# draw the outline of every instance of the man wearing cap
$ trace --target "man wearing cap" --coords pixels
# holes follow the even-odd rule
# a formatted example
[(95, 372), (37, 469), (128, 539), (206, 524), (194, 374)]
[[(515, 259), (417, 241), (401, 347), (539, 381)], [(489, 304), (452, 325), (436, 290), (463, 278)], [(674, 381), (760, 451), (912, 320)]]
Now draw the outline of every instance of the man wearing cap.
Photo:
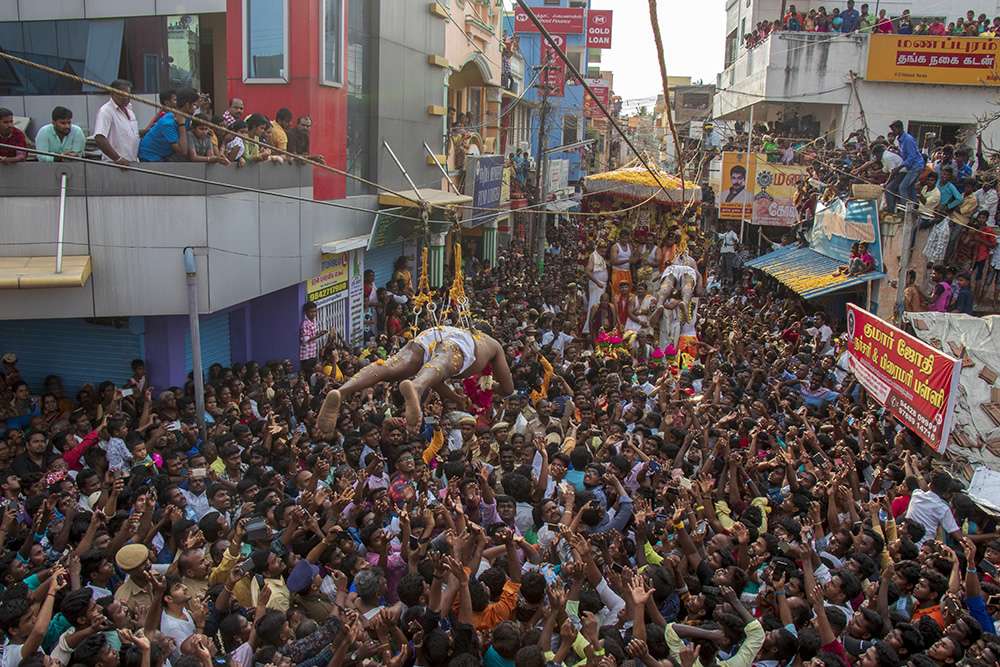
[(121, 548), (115, 556), (116, 563), (128, 576), (115, 592), (115, 599), (122, 601), (133, 611), (140, 606), (151, 606), (153, 602), (153, 591), (150, 570), (149, 549), (143, 544), (130, 544)]
[(473, 466), (483, 463), (493, 466), (497, 465), (499, 456), (499, 446), (494, 439), (491, 430), (486, 427), (478, 428), (475, 444), (471, 445), (471, 462)]
[(461, 435), (462, 447), (463, 451), (469, 451), (473, 446), (476, 434), (477, 420), (473, 417), (467, 416), (461, 418), (458, 422), (458, 428)]
[(504, 420), (493, 425), (491, 429), (494, 441), (495, 441), (494, 445), (497, 450), (507, 443), (510, 432), (510, 424)]
[[(334, 613), (335, 609), (326, 596), (320, 594), (320, 587), (322, 580), (319, 567), (309, 561), (308, 557), (299, 561), (292, 570), (288, 577), (286, 585), (291, 594), (291, 604), (305, 613), (308, 618), (320, 623)], [(327, 548), (322, 541), (314, 550), (318, 549), (323, 550)]]

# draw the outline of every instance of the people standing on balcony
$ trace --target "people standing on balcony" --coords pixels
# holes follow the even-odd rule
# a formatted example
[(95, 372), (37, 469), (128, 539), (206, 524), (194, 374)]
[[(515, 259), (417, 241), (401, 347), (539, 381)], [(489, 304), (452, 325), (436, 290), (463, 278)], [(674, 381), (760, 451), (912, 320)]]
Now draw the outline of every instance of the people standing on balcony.
[(230, 162), (219, 150), (213, 143), (209, 133), (210, 129), (204, 118), (200, 114), (195, 116), (187, 133), (188, 155), (188, 162), (215, 163), (229, 166)]
[(843, 27), (843, 18), (838, 8), (834, 8), (831, 14), (830, 21), (830, 32), (837, 32), (839, 33), (844, 32)]
[[(169, 88), (160, 92), (158, 96), (160, 106), (168, 109), (172, 109), (176, 108), (176, 97), (177, 93), (176, 89)], [(144, 129), (140, 131), (140, 137), (144, 137), (146, 133), (152, 129), (152, 128), (168, 111), (162, 108), (160, 108)]]
[(267, 127), (270, 123), (263, 114), (255, 113), (247, 117), (247, 137), (254, 141), (248, 141), (244, 142), (246, 146), (246, 156), (248, 162), (260, 162), (267, 161), (271, 156), (271, 151), (260, 143)]
[(801, 31), (803, 20), (801, 13), (796, 11), (795, 5), (790, 5), (788, 13), (785, 14), (783, 24), (783, 28), (788, 31)]
[(853, 32), (859, 28), (860, 18), (860, 14), (854, 7), (854, 0), (847, 0), (847, 9), (840, 13), (840, 17), (842, 20), (842, 24), (840, 32), (847, 33)]
[(177, 112), (164, 115), (142, 139), (139, 148), (139, 161), (147, 162), (186, 161), (188, 153), (187, 138), (187, 130), (190, 125), (190, 120), (181, 114), (193, 114), (200, 96), (197, 90), (186, 88), (177, 92)]
[(132, 88), (132, 83), (124, 79), (117, 79), (109, 86), (117, 92), (110, 93), (110, 99), (98, 111), (94, 128), (95, 142), (102, 153), (102, 161), (109, 162), (125, 166), (138, 161), (138, 152), (140, 139), (137, 120), (128, 96)]
[[(82, 157), (84, 152), (86, 139), (81, 128), (72, 123), (73, 115), (70, 109), (57, 105), (53, 110), (51, 116), (52, 122), (42, 127), (35, 138), (36, 148), (47, 153), (70, 157)], [(62, 161), (62, 158), (43, 154), (37, 159), (44, 162)]]
[(902, 14), (898, 20), (898, 28), (897, 33), (903, 35), (909, 35), (913, 34), (913, 23), (908, 9), (904, 9)]
[(894, 27), (891, 19), (887, 17), (885, 9), (879, 9), (879, 17), (876, 23), (874, 31), (880, 34), (890, 34), (894, 33)]
[(233, 98), (229, 100), (229, 105), (226, 111), (222, 114), (226, 124), (228, 126), (238, 120), (242, 119), (244, 111), (244, 103), (242, 99), (238, 98)]
[(869, 12), (869, 5), (866, 3), (861, 5), (861, 9), (859, 19), (858, 30), (864, 32), (870, 33), (873, 31), (876, 21), (875, 15)]
[(271, 140), (271, 145), (283, 151), (288, 150), (288, 144), (287, 131), (291, 128), (291, 124), (294, 117), (291, 111), (286, 108), (281, 108), (276, 113), (274, 122), (272, 123)]
[(26, 146), (27, 141), (23, 132), (15, 126), (12, 109), (0, 108), (0, 165), (6, 166), (25, 161), (28, 154), (23, 150)]
[(287, 131), (287, 150), (291, 153), (298, 155), (308, 155), (310, 147), (310, 134), (312, 123), (310, 116), (300, 116), (297, 121), (296, 125)]
[(803, 30), (806, 32), (815, 32), (816, 28), (816, 21), (817, 13), (815, 9), (811, 9), (808, 13), (804, 18), (803, 23)]

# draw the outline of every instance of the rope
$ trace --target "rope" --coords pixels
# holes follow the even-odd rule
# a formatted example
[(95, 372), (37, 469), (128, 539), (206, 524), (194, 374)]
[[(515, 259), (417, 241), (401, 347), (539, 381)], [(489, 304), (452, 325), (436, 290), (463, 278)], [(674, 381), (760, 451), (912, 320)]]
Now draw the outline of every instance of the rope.
[[(106, 92), (125, 96), (129, 99), (154, 107), (167, 113), (177, 114), (186, 119), (194, 120), (194, 115), (170, 108), (132, 93), (119, 90), (106, 85), (17, 57), (0, 51), (0, 58), (54, 75), (63, 77), (78, 83), (90, 86)], [(415, 203), (419, 202), (394, 190), (350, 173), (335, 168), (304, 156), (294, 154), (249, 137), (241, 137), (244, 142), (248, 142), (270, 151), (310, 165), (316, 168), (347, 177), (392, 195)], [(229, 129), (199, 118), (199, 122), (217, 131), (231, 133)]]

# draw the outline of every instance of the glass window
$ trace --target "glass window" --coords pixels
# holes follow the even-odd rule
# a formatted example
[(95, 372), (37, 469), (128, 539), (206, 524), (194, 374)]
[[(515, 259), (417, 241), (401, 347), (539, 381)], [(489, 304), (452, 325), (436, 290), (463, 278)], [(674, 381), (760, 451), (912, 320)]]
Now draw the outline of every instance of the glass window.
[(563, 129), (562, 144), (564, 145), (574, 143), (579, 140), (578, 133), (578, 120), (576, 116), (570, 115), (563, 115)]
[(244, 47), (246, 60), (245, 65), (245, 78), (282, 82), (287, 81), (287, 7), (286, 0), (244, 0), (244, 12), (245, 34)]
[(471, 119), (467, 121), (466, 126), (470, 129), (476, 130), (482, 122), (482, 106), (481, 101), (482, 93), (482, 89), (478, 87), (469, 87), (466, 92), (467, 100), (467, 108), (466, 113)]
[(170, 88), (178, 89), (190, 87), (197, 90), (201, 90), (200, 51), (200, 23), (197, 15), (167, 16), (167, 39), (169, 59), (169, 74), (168, 79)]
[[(369, 0), (348, 0), (347, 71), (346, 165), (346, 171), (354, 175), (371, 180), (373, 174), (371, 120), (375, 60), (372, 47), (375, 31), (375, 13)], [(372, 193), (371, 187), (349, 177), (346, 182), (346, 195), (352, 196)]]
[(323, 10), (324, 14), (321, 29), (321, 55), (322, 59), (321, 68), (323, 75), (322, 83), (329, 85), (340, 85), (343, 81), (343, 0), (323, 0)]

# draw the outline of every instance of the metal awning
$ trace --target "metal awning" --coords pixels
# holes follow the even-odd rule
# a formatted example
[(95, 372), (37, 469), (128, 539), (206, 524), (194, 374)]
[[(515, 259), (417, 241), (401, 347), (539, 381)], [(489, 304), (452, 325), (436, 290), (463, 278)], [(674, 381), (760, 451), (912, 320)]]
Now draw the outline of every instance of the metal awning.
[(748, 262), (747, 267), (758, 269), (772, 276), (803, 297), (809, 299), (857, 285), (887, 277), (885, 273), (873, 272), (852, 276), (842, 274), (834, 275), (844, 263), (808, 248), (801, 248), (797, 246), (786, 246)]
[(421, 197), (432, 205), (441, 206), (469, 204), (473, 202), (473, 197), (429, 188), (421, 188), (419, 196), (414, 190), (399, 191), (400, 196), (388, 193), (379, 194), (379, 204), (385, 206), (417, 207)]
[(547, 202), (544, 210), (562, 212), (567, 212), (573, 209), (579, 209), (580, 201), (573, 199), (563, 199)]
[(92, 273), (91, 256), (83, 256), (63, 256), (62, 261), (62, 271), (56, 274), (56, 256), (33, 257), (0, 257), (0, 289), (29, 289), (83, 287)]
[(367, 247), (371, 233), (345, 239), (321, 244), (321, 249), (323, 253), (333, 254), (346, 252), (352, 250)]

